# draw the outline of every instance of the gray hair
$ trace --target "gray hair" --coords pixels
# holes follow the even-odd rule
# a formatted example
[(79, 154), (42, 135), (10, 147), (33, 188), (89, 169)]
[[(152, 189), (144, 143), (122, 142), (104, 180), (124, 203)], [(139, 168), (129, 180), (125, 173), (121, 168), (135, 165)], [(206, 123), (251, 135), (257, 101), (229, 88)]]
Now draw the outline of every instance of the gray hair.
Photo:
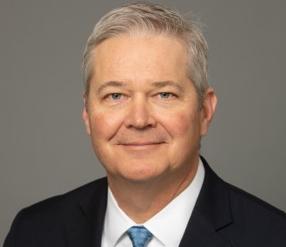
[(146, 2), (128, 4), (109, 12), (101, 18), (94, 28), (86, 43), (83, 60), (83, 70), (85, 86), (85, 94), (88, 94), (90, 81), (93, 75), (92, 66), (92, 52), (97, 45), (110, 38), (115, 37), (121, 34), (134, 34), (138, 33), (165, 34), (172, 36), (181, 40), (184, 44), (189, 57), (189, 61), (187, 70), (188, 76), (193, 83), (198, 94), (199, 102), (202, 103), (205, 92), (208, 87), (207, 74), (207, 54), (208, 48), (207, 43), (199, 27), (194, 21), (185, 19), (177, 11), (164, 7), (160, 5)]

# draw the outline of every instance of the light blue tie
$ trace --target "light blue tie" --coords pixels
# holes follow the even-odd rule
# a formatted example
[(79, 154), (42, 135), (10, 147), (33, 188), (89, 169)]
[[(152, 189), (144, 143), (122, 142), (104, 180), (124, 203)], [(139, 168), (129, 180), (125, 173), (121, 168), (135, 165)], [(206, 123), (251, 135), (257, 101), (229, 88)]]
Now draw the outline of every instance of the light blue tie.
[(152, 238), (152, 233), (147, 230), (144, 226), (133, 226), (127, 230), (128, 235), (132, 242), (133, 246), (134, 247), (146, 247), (149, 242)]

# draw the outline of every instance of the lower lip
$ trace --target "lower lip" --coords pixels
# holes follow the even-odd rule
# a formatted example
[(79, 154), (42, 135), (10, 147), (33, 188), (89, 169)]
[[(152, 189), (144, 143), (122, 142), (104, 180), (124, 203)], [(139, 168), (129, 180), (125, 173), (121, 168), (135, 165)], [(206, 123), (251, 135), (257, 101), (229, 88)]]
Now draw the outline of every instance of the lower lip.
[(149, 144), (135, 145), (129, 144), (131, 145), (120, 145), (126, 149), (133, 150), (147, 150), (156, 148), (160, 147), (163, 143), (156, 143), (154, 144)]

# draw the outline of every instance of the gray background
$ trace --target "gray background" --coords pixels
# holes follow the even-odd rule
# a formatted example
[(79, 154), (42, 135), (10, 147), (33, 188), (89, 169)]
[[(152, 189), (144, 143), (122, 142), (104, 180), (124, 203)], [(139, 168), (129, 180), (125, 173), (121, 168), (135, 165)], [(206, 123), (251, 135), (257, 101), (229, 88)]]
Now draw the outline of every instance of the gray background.
[[(107, 11), (124, 1), (98, 1), (84, 0), (80, 1), (32, 0), (1, 0), (0, 5), (0, 155), (0, 191), (1, 197), (0, 208), (0, 246), (16, 213), (20, 209), (45, 198), (68, 191), (103, 175), (103, 171), (95, 158), (81, 120), (82, 94), (82, 83), (80, 70), (81, 56), (86, 39), (96, 21)], [(284, 145), (286, 136), (285, 96), (286, 88), (285, 80), (286, 8), (286, 0), (191, 0), (189, 1), (163, 1), (170, 6), (174, 6), (184, 12), (191, 10), (205, 24), (204, 29), (210, 48), (210, 82), (216, 89), (219, 99), (218, 110), (208, 137), (204, 140), (202, 152), (218, 173), (228, 181), (260, 197), (281, 209), (286, 210), (285, 186), (286, 154)]]

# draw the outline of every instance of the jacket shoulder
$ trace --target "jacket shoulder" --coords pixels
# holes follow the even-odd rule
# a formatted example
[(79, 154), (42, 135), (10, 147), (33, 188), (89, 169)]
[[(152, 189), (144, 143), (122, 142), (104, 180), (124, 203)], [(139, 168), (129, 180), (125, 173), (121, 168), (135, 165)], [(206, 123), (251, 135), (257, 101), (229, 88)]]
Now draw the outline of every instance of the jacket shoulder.
[(66, 211), (70, 208), (77, 206), (81, 201), (91, 197), (96, 193), (101, 193), (107, 186), (107, 182), (106, 178), (101, 178), (99, 179), (84, 185), (66, 193), (60, 195), (54, 196), (36, 203), (21, 210), (18, 214), (37, 215), (39, 214), (44, 215), (57, 214), (61, 214)]
[[(232, 201), (233, 206), (239, 206), (239, 209), (242, 209), (246, 207), (248, 212), (250, 208), (255, 209), (255, 212), (259, 214), (260, 213), (264, 213), (264, 214), (273, 216), (275, 219), (276, 217), (279, 219), (286, 220), (286, 213), (263, 200), (235, 186), (228, 183), (226, 183), (227, 187), (229, 188), (230, 194)], [(234, 207), (237, 209), (238, 211), (238, 208)]]
[(68, 222), (71, 222), (71, 218), (74, 224), (83, 224), (82, 221), (85, 217), (82, 217), (83, 213), (81, 206), (81, 203), (89, 200), (102, 198), (101, 194), (105, 193), (107, 186), (107, 178), (101, 178), (64, 194), (52, 197), (39, 202), (23, 209), (18, 213), (13, 222), (10, 230), (5, 240), (4, 247), (25, 246), (38, 246), (40, 242), (42, 247), (50, 244), (47, 243), (57, 243), (57, 246), (65, 246), (63, 237), (64, 235), (63, 230)]
[(233, 223), (231, 227), (229, 227), (229, 233), (237, 244), (233, 246), (250, 246), (251, 243), (254, 247), (259, 243), (260, 246), (285, 246), (286, 242), (286, 214), (282, 211), (255, 196), (227, 183), (225, 184), (229, 192), (231, 207), (231, 211), (233, 219)]

